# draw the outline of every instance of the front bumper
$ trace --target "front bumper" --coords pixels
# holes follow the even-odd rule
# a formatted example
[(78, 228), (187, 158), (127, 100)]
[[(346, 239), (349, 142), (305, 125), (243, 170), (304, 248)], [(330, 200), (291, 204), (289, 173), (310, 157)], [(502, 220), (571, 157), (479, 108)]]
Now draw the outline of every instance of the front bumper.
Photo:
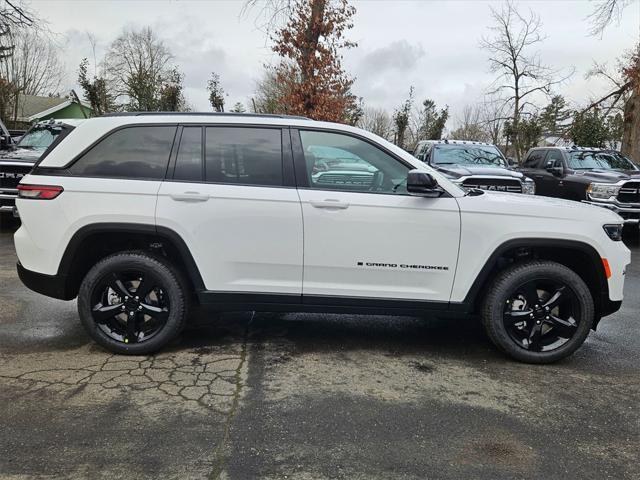
[(616, 213), (622, 217), (626, 225), (636, 225), (640, 224), (640, 205), (622, 204), (616, 201), (615, 202), (605, 201), (581, 200), (584, 203), (597, 206), (608, 209)]

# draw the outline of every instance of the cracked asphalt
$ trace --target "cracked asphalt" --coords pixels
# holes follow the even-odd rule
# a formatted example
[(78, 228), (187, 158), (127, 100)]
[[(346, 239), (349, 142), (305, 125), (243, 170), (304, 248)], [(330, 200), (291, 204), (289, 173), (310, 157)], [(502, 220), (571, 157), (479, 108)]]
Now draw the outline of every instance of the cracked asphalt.
[[(196, 312), (193, 324), (178, 341), (158, 355), (147, 357), (113, 356), (92, 343), (79, 325), (74, 302), (60, 302), (28, 291), (17, 279), (12, 234), (16, 224), (0, 218), (0, 479), (104, 478), (221, 479), (398, 479), (523, 478), (640, 479), (640, 290), (638, 261), (629, 268), (623, 310), (604, 320), (574, 357), (548, 367), (517, 364), (494, 350), (474, 319), (448, 320), (396, 317), (289, 314)], [(635, 260), (640, 250), (638, 235), (627, 236)]]

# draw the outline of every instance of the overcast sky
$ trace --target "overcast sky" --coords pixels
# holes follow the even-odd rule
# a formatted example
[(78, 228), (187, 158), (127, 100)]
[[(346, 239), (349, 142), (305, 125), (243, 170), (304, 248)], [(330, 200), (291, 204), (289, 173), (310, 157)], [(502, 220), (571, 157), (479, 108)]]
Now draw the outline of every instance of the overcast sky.
[[(453, 127), (464, 105), (479, 101), (494, 78), (488, 70), (487, 55), (479, 46), (480, 37), (486, 34), (490, 19), (490, 4), (499, 9), (500, 3), (481, 0), (437, 1), (364, 0), (352, 2), (357, 10), (349, 36), (359, 46), (345, 53), (344, 66), (356, 79), (353, 92), (364, 98), (365, 105), (393, 110), (407, 95), (410, 84), (415, 87), (417, 99), (432, 98), (438, 105), (450, 105)], [(32, 9), (49, 22), (50, 29), (57, 34), (63, 50), (67, 77), (64, 88), (74, 88), (80, 59), (93, 56), (88, 32), (96, 37), (98, 59), (125, 26), (151, 26), (166, 43), (175, 57), (174, 61), (185, 74), (186, 97), (195, 110), (210, 111), (205, 86), (212, 70), (219, 73), (228, 96), (226, 102), (229, 107), (239, 100), (247, 105), (265, 63), (276, 61), (264, 32), (257, 25), (258, 8), (241, 16), (243, 1), (161, 1), (31, 0)], [(531, 9), (540, 15), (546, 40), (540, 46), (542, 61), (556, 68), (576, 71), (571, 79), (558, 89), (569, 101), (580, 104), (608, 89), (606, 82), (584, 78), (594, 61), (611, 63), (640, 39), (640, 1), (636, 0), (627, 7), (619, 24), (613, 23), (601, 38), (589, 36), (586, 18), (593, 10), (594, 2), (587, 0), (517, 1), (523, 13)]]

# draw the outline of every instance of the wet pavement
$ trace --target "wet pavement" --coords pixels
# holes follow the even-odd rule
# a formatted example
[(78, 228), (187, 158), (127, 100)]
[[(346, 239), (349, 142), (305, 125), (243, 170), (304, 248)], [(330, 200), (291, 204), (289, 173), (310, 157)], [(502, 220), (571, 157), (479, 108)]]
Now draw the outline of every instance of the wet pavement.
[[(0, 227), (0, 479), (52, 478), (277, 479), (398, 479), (523, 478), (640, 479), (640, 264), (628, 268), (624, 309), (604, 320), (574, 357), (550, 366), (532, 366), (511, 362), (491, 346), (476, 321), (389, 317), (303, 314), (232, 313), (220, 315), (200, 311), (196, 323), (165, 351), (152, 357), (113, 356), (92, 343), (81, 328), (73, 302), (61, 302), (30, 292), (17, 280), (12, 234), (15, 226), (2, 217)], [(638, 235), (628, 235), (634, 261), (640, 250)]]

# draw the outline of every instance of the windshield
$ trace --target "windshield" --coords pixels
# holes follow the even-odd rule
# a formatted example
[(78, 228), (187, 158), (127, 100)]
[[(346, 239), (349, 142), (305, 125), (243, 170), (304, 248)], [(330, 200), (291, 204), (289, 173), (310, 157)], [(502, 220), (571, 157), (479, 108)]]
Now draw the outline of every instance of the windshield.
[(62, 129), (51, 129), (44, 127), (34, 127), (24, 134), (17, 145), (24, 148), (45, 149), (51, 145)]
[(432, 157), (433, 164), (440, 165), (454, 164), (463, 165), (479, 165), (493, 167), (507, 168), (508, 164), (498, 149), (494, 146), (472, 145), (452, 145), (443, 144), (439, 145), (435, 145)]
[(602, 151), (600, 152), (592, 151), (586, 152), (571, 152), (569, 156), (569, 167), (575, 170), (589, 170), (594, 169), (637, 170), (638, 168), (628, 159), (617, 152), (611, 151)]

